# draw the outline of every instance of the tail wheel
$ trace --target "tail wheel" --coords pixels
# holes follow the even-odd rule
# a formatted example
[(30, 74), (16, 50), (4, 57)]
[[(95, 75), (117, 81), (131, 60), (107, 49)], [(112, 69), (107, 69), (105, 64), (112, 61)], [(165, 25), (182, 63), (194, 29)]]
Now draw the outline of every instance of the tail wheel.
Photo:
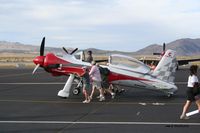
[(167, 94), (168, 99), (169, 98), (173, 97), (174, 94)]
[(120, 94), (126, 91), (125, 90), (125, 89), (120, 88), (120, 86), (116, 85), (112, 85), (113, 87), (112, 86), (112, 91), (116, 93), (116, 94)]

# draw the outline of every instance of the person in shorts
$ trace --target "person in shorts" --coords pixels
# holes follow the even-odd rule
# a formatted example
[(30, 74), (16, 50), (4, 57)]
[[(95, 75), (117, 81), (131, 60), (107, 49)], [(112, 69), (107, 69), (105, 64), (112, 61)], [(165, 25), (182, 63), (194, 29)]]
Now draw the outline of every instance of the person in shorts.
[(110, 70), (107, 68), (99, 67), (100, 72), (102, 81), (101, 84), (102, 88), (104, 91), (105, 94), (106, 92), (110, 93), (110, 94), (113, 100), (115, 98), (115, 94), (112, 90), (112, 86), (109, 82), (108, 78), (110, 73)]
[(103, 95), (103, 90), (101, 85), (101, 81), (102, 81), (99, 69), (99, 67), (97, 66), (95, 61), (92, 61), (92, 66), (90, 71), (89, 74), (91, 78), (92, 82), (92, 91), (90, 95), (90, 99), (92, 99), (94, 94), (95, 89), (98, 89), (100, 93), (100, 97), (99, 101), (101, 101), (105, 100), (104, 93)]
[(84, 71), (83, 75), (81, 76), (83, 85), (83, 90), (82, 91), (84, 95), (85, 99), (83, 102), (84, 103), (89, 103), (90, 102), (90, 98), (88, 92), (90, 88), (90, 80), (89, 71), (87, 67), (85, 66), (83, 67), (82, 67)]
[(188, 78), (188, 82), (187, 87), (188, 87), (186, 92), (187, 94), (187, 99), (185, 104), (183, 108), (182, 115), (181, 113), (180, 119), (188, 119), (190, 118), (186, 116), (186, 112), (187, 112), (192, 103), (192, 102), (196, 101), (196, 103), (198, 107), (199, 111), (200, 109), (200, 96), (199, 94), (200, 92), (198, 91), (199, 85), (198, 86), (199, 82), (197, 75), (197, 71), (198, 67), (197, 65), (192, 65), (190, 68), (190, 74)]

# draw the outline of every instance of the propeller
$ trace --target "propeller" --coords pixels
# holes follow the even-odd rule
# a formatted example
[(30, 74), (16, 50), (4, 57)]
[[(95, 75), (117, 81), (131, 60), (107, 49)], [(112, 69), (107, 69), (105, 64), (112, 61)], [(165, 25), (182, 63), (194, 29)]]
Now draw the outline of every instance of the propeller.
[(163, 49), (162, 53), (153, 53), (153, 55), (164, 55), (166, 47), (166, 45), (167, 44), (163, 43)]
[(33, 75), (36, 71), (40, 66), (40, 64), (37, 64), (32, 73)]
[(75, 48), (70, 54), (64, 46), (63, 49), (67, 54), (73, 55), (78, 49), (79, 48)]
[(79, 48), (75, 48), (70, 54), (71, 55), (73, 55), (78, 49)]
[(69, 54), (65, 47), (63, 47), (63, 50), (68, 54)]
[(44, 36), (41, 43), (40, 52), (40, 56), (44, 56), (44, 52), (45, 42), (45, 38)]
[(40, 48), (40, 56), (37, 57), (33, 60), (35, 64), (37, 64), (32, 73), (33, 75), (35, 73), (37, 69), (41, 66), (42, 68), (41, 64), (42, 65), (44, 61), (44, 55), (45, 41), (45, 37), (43, 37)]
[[(60, 67), (62, 63), (60, 63), (60, 60), (52, 53), (48, 53), (45, 55), (44, 56), (45, 42), (45, 37), (43, 37), (40, 48), (40, 55), (36, 57), (33, 61), (36, 65), (36, 66), (33, 71), (32, 74), (34, 74), (37, 70), (40, 67), (44, 68), (47, 72), (48, 71), (51, 69), (55, 69)], [(63, 46), (63, 49), (66, 53), (71, 55), (75, 53), (78, 49), (79, 48), (74, 49), (70, 54)]]
[(163, 43), (163, 52), (165, 52), (166, 45), (167, 44)]

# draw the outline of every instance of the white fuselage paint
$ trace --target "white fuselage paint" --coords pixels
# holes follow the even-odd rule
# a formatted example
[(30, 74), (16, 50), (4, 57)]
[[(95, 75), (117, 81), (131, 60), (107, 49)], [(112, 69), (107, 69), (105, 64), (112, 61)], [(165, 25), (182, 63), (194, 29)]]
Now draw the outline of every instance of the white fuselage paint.
[(177, 87), (173, 83), (169, 83), (161, 80), (147, 73), (146, 74), (132, 71), (128, 71), (123, 69), (113, 67), (109, 67), (111, 71), (120, 74), (127, 75), (127, 76), (139, 78), (143, 79), (145, 80), (116, 80), (111, 83), (116, 84), (123, 86), (138, 88), (148, 89), (153, 90), (160, 91), (164, 92), (168, 94), (173, 94), (177, 91)]

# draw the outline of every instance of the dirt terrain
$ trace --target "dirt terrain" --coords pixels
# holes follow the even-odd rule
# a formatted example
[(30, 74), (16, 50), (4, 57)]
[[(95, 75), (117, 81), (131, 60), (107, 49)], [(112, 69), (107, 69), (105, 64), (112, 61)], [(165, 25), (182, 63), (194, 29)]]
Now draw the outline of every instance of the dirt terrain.
[[(35, 67), (35, 64), (33, 63), (33, 59), (37, 56), (39, 55), (37, 54), (21, 53), (0, 53), (0, 68), (31, 68)], [(159, 60), (159, 57), (157, 56), (151, 56), (153, 55), (145, 56), (141, 55), (139, 56), (135, 56), (135, 58), (140, 59), (144, 58), (147, 59), (154, 59)], [(178, 56), (177, 59), (185, 59), (200, 58), (200, 56)], [(94, 59), (97, 60), (105, 60), (109, 58), (106, 56), (98, 55), (94, 55)], [(200, 62), (194, 62), (191, 64), (195, 64), (200, 65)]]

